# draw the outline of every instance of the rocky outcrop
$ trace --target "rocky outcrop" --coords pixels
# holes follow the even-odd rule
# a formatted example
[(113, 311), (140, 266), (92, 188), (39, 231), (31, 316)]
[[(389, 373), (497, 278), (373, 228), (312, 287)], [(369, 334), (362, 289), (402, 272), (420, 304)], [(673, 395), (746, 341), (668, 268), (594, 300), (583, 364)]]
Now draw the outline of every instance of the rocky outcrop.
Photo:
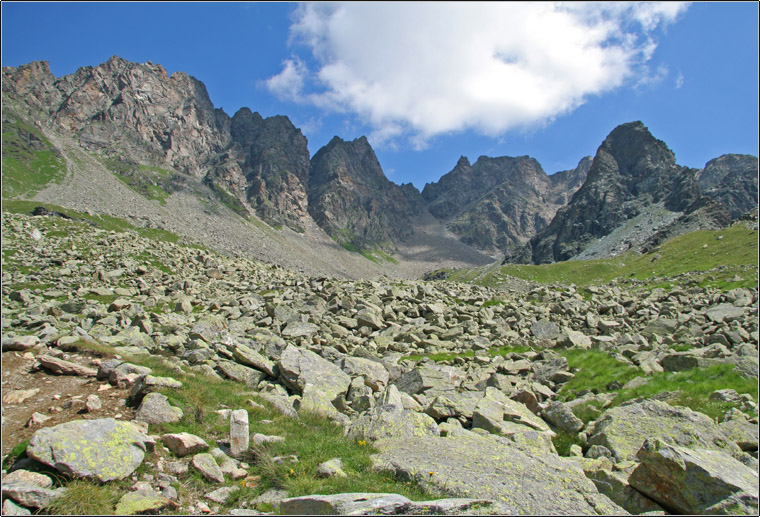
[(560, 209), (549, 225), (520, 250), (507, 257), (506, 261), (544, 263), (570, 259), (581, 252), (594, 241), (609, 234), (620, 226), (653, 206), (660, 206), (668, 212), (680, 213), (685, 211), (702, 196), (694, 171), (676, 164), (674, 155), (664, 142), (655, 139), (644, 125), (638, 121), (621, 125), (614, 129), (599, 148), (588, 173), (587, 179), (568, 205)]
[(485, 250), (501, 250), (521, 244), (541, 230), (550, 222), (555, 213), (580, 186), (585, 177), (590, 161), (584, 158), (574, 170), (561, 172), (549, 177), (536, 160), (527, 156), (490, 158), (482, 155), (472, 166), (466, 157), (461, 157), (453, 170), (441, 177), (438, 182), (427, 184), (421, 193), (432, 214), (448, 223), (448, 227), (466, 243)]
[(287, 117), (276, 116), (263, 119), (259, 113), (253, 113), (247, 108), (242, 108), (231, 118), (230, 129), (231, 143), (224, 152), (215, 157), (206, 178), (207, 183), (224, 187), (237, 198), (246, 201), (259, 217), (271, 225), (275, 226), (284, 224), (295, 229), (303, 229), (308, 213), (307, 207), (308, 201), (307, 191), (310, 162), (307, 141), (299, 129), (295, 128)]
[(389, 181), (385, 176), (374, 152), (365, 136), (349, 142), (336, 137), (312, 157), (309, 181), (309, 212), (316, 222), (340, 244), (362, 249), (378, 247), (392, 250), (394, 241), (412, 236), (411, 218), (423, 212), (423, 204), (419, 192), (410, 184), (399, 186)]
[(702, 170), (697, 173), (698, 182), (704, 194), (722, 203), (727, 207), (732, 219), (738, 218), (758, 204), (758, 158), (750, 155), (726, 154), (709, 161)]

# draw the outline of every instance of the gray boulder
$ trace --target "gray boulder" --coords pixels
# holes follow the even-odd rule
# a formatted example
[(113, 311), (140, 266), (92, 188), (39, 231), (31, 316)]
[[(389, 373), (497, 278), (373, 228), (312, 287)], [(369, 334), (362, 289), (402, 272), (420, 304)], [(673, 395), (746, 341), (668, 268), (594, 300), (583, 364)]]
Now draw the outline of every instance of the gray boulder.
[(401, 438), (407, 438), (429, 436), (438, 436), (440, 432), (436, 422), (429, 416), (425, 414), (403, 409), (394, 405), (383, 405), (375, 407), (357, 419), (348, 429), (347, 435), (353, 439), (366, 439), (375, 440), (392, 437)]
[(456, 497), (482, 498), (499, 502), (496, 514), (537, 515), (589, 514), (594, 515), (627, 514), (625, 510), (613, 503), (600, 493), (575, 462), (554, 455), (528, 453), (506, 443), (472, 433), (462, 433), (452, 437), (389, 438), (375, 443), (379, 453), (372, 457), (375, 468), (393, 471), (401, 479), (414, 479), (429, 489), (443, 490)]
[(634, 460), (639, 449), (647, 438), (659, 438), (668, 443), (689, 447), (697, 447), (724, 451), (737, 458), (741, 453), (740, 448), (726, 436), (712, 419), (703, 414), (684, 407), (675, 407), (657, 400), (644, 400), (609, 409), (587, 430), (589, 436), (588, 445), (600, 445), (609, 449), (617, 461)]
[(286, 385), (300, 394), (307, 384), (312, 384), (321, 391), (327, 394), (333, 400), (346, 393), (351, 381), (350, 377), (337, 366), (313, 352), (293, 346), (288, 346), (283, 352), (278, 364), (281, 378)]
[(661, 504), (669, 512), (684, 514), (739, 514), (758, 515), (758, 474), (724, 452), (704, 449), (693, 449), (667, 444), (658, 439), (647, 439), (636, 456), (642, 462), (631, 474), (629, 481), (634, 488)]
[(131, 423), (108, 418), (95, 420), (80, 420), (68, 422), (37, 431), (31, 439), (27, 448), (27, 455), (31, 458), (52, 467), (65, 474), (104, 482), (121, 479), (130, 475), (142, 463), (146, 449), (155, 445), (154, 441)]
[(177, 407), (171, 406), (166, 396), (159, 393), (148, 393), (143, 399), (135, 415), (135, 419), (151, 424), (157, 424), (175, 422), (179, 421), (183, 416), (183, 411)]

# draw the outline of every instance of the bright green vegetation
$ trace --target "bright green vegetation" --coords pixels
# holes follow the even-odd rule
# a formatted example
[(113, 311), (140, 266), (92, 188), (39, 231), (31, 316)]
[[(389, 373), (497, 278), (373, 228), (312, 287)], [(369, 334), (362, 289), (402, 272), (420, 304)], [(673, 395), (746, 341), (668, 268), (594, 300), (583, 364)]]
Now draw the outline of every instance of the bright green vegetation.
[(756, 287), (758, 280), (758, 233), (741, 225), (724, 229), (695, 231), (672, 239), (651, 252), (641, 255), (630, 252), (613, 258), (582, 261), (568, 261), (544, 265), (508, 265), (456, 270), (442, 270), (451, 281), (468, 282), (486, 286), (497, 286), (501, 284), (501, 278), (506, 275), (544, 284), (574, 284), (578, 286), (603, 285), (615, 280), (629, 279), (639, 281), (649, 288), (675, 286), (685, 282), (702, 287), (714, 287), (726, 290), (738, 287)]
[(5, 117), (14, 121), (4, 123), (2, 135), (2, 197), (6, 198), (24, 195), (33, 195), (43, 189), (52, 182), (60, 183), (66, 175), (66, 169), (65, 162), (51, 142), (44, 138), (38, 129), (20, 120), (8, 112), (4, 112)]
[[(377, 472), (372, 469), (370, 456), (378, 451), (368, 442), (350, 440), (343, 435), (343, 427), (319, 415), (302, 413), (298, 419), (288, 417), (269, 407), (268, 402), (258, 399), (256, 393), (240, 383), (197, 375), (184, 374), (161, 357), (140, 355), (122, 358), (132, 363), (150, 367), (154, 375), (171, 377), (183, 383), (180, 389), (165, 389), (161, 391), (173, 405), (181, 408), (185, 416), (178, 422), (151, 426), (151, 434), (188, 432), (200, 436), (210, 445), (229, 438), (229, 423), (215, 411), (224, 408), (236, 409), (246, 408), (249, 414), (250, 432), (286, 437), (284, 442), (252, 447), (244, 460), (250, 465), (249, 476), (261, 476), (255, 486), (244, 486), (240, 481), (228, 480), (224, 485), (239, 487), (223, 509), (231, 509), (243, 499), (249, 500), (271, 488), (285, 489), (291, 497), (316, 493), (323, 494), (354, 492), (380, 492), (399, 493), (413, 500), (431, 499), (441, 495), (425, 492), (418, 484), (396, 481), (391, 472)], [(127, 479), (104, 486), (85, 481), (70, 481), (65, 485), (71, 488), (66, 497), (59, 499), (44, 512), (56, 514), (114, 514), (116, 503), (134, 482)], [(200, 498), (211, 489), (192, 468), (189, 475), (182, 478), (176, 487), (181, 498)], [(337, 457), (341, 458), (347, 478), (323, 478), (315, 475), (318, 464)], [(100, 353), (110, 347), (92, 342), (80, 341), (73, 346)], [(157, 461), (156, 453), (150, 453), (138, 471), (138, 476), (147, 469), (146, 463)], [(274, 458), (295, 455), (298, 459), (297, 463)], [(261, 506), (259, 511), (272, 511), (271, 507)], [(252, 405), (251, 400), (263, 405), (263, 409)]]
[(96, 157), (110, 170), (115, 173), (116, 177), (136, 192), (149, 199), (156, 200), (162, 205), (166, 205), (166, 200), (173, 190), (172, 182), (177, 180), (180, 174), (162, 168), (133, 162), (113, 157)]
[[(563, 386), (558, 394), (560, 400), (571, 401), (587, 390), (596, 393), (616, 393), (609, 407), (615, 407), (625, 402), (639, 397), (650, 398), (664, 392), (673, 392), (672, 397), (667, 400), (671, 405), (684, 406), (703, 413), (715, 419), (720, 419), (731, 406), (727, 403), (710, 401), (708, 396), (716, 390), (731, 388), (741, 394), (748, 393), (757, 403), (758, 397), (758, 388), (756, 382), (737, 373), (732, 364), (720, 364), (679, 372), (661, 372), (650, 375), (646, 384), (637, 388), (623, 389), (623, 385), (635, 377), (645, 376), (639, 368), (613, 358), (604, 352), (589, 350), (580, 350), (571, 349), (559, 352), (567, 358), (569, 366), (575, 377)], [(586, 423), (597, 418), (604, 410), (597, 401), (574, 407), (574, 413)]]

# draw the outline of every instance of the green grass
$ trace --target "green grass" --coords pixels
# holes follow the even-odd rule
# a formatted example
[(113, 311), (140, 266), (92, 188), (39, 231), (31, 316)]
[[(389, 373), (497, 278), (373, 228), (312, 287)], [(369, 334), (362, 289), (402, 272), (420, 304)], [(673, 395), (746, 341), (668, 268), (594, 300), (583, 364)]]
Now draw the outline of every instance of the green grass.
[(25, 195), (33, 195), (43, 189), (52, 182), (60, 183), (66, 175), (66, 169), (65, 162), (53, 145), (42, 134), (38, 129), (28, 124), (6, 111), (5, 115), (14, 120), (4, 124), (2, 136), (2, 194), (3, 198), (15, 197)]
[[(751, 395), (757, 404), (758, 390), (756, 381), (742, 376), (736, 372), (732, 364), (720, 364), (679, 372), (659, 372), (648, 376), (648, 383), (637, 388), (629, 389), (607, 389), (615, 381), (622, 385), (635, 377), (644, 375), (640, 369), (613, 358), (604, 352), (576, 350), (562, 350), (559, 353), (568, 359), (568, 364), (575, 377), (563, 386), (558, 394), (560, 400), (571, 401), (587, 390), (597, 393), (614, 393), (618, 394), (609, 407), (615, 407), (627, 401), (640, 397), (649, 398), (664, 392), (673, 392), (677, 393), (668, 401), (671, 405), (685, 406), (719, 420), (732, 405), (727, 403), (710, 401), (709, 396), (716, 390), (729, 388)], [(586, 423), (597, 418), (604, 410), (597, 401), (576, 406), (573, 410), (577, 417)]]
[(738, 225), (726, 229), (696, 231), (671, 239), (652, 252), (641, 255), (631, 252), (612, 258), (581, 261), (568, 261), (542, 265), (527, 265), (509, 264), (498, 267), (488, 266), (473, 269), (443, 270), (433, 272), (450, 280), (492, 287), (500, 286), (503, 274), (542, 284), (574, 284), (578, 286), (603, 285), (615, 280), (638, 280), (648, 288), (670, 287), (688, 282), (692, 285), (703, 287), (713, 287), (726, 290), (738, 287), (756, 287), (758, 280), (758, 232)]
[(114, 515), (116, 503), (125, 492), (116, 490), (110, 485), (101, 485), (95, 482), (83, 480), (73, 480), (66, 484), (67, 491), (61, 496), (56, 498), (47, 506), (40, 511), (44, 514), (55, 515)]

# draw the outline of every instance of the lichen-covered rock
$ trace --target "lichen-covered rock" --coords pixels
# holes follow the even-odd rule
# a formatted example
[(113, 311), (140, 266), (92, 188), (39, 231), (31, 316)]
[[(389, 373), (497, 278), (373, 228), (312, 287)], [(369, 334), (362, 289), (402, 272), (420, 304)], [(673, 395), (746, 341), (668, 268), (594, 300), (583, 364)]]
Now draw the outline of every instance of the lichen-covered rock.
[(31, 439), (27, 448), (27, 455), (31, 458), (53, 467), (65, 474), (105, 482), (124, 478), (130, 475), (143, 461), (146, 449), (156, 443), (131, 423), (108, 418), (95, 420), (80, 420), (68, 422), (37, 431)]
[(171, 405), (165, 395), (158, 393), (148, 393), (143, 399), (135, 415), (135, 419), (151, 424), (155, 424), (175, 422), (179, 421), (183, 417), (183, 413), (182, 409)]
[(115, 509), (117, 515), (155, 514), (161, 510), (170, 506), (176, 506), (176, 503), (152, 491), (134, 491), (126, 494), (119, 499)]
[(452, 392), (461, 385), (466, 376), (464, 372), (458, 368), (450, 366), (440, 365), (426, 365), (414, 369), (402, 375), (402, 376), (394, 382), (398, 390), (412, 395), (422, 393), (437, 395)]
[(440, 431), (434, 420), (426, 414), (403, 409), (393, 405), (376, 406), (353, 422), (347, 433), (350, 438), (375, 440), (393, 437), (401, 438), (406, 437), (438, 436)]
[(737, 458), (741, 453), (740, 448), (726, 436), (712, 419), (701, 413), (682, 407), (675, 407), (657, 400), (646, 400), (620, 406), (607, 410), (588, 430), (589, 437), (588, 441), (589, 445), (601, 445), (609, 449), (617, 460), (634, 460), (639, 449), (647, 438), (659, 438), (668, 443), (689, 447), (697, 447), (724, 451)]
[(402, 479), (414, 479), (430, 489), (441, 489), (457, 497), (482, 498), (498, 502), (496, 514), (535, 515), (591, 514), (596, 515), (627, 514), (627, 512), (600, 493), (575, 462), (550, 454), (531, 454), (486, 436), (478, 436), (473, 432), (450, 437), (390, 438), (374, 443), (380, 452), (372, 457), (375, 468), (391, 470)]
[(523, 404), (510, 399), (500, 391), (492, 387), (488, 387), (483, 398), (478, 403), (473, 413), (472, 422), (473, 428), (481, 428), (495, 434), (509, 435), (522, 432), (530, 429), (540, 431), (552, 436), (554, 435), (547, 423), (533, 413)]
[(717, 450), (693, 449), (667, 444), (658, 439), (647, 439), (637, 454), (637, 458), (641, 463), (628, 478), (633, 487), (659, 503), (670, 512), (685, 514), (737, 514), (758, 515), (758, 477), (756, 472), (725, 453)]
[(190, 465), (195, 469), (208, 481), (214, 483), (224, 483), (224, 474), (211, 454), (207, 453), (198, 453), (192, 458)]

